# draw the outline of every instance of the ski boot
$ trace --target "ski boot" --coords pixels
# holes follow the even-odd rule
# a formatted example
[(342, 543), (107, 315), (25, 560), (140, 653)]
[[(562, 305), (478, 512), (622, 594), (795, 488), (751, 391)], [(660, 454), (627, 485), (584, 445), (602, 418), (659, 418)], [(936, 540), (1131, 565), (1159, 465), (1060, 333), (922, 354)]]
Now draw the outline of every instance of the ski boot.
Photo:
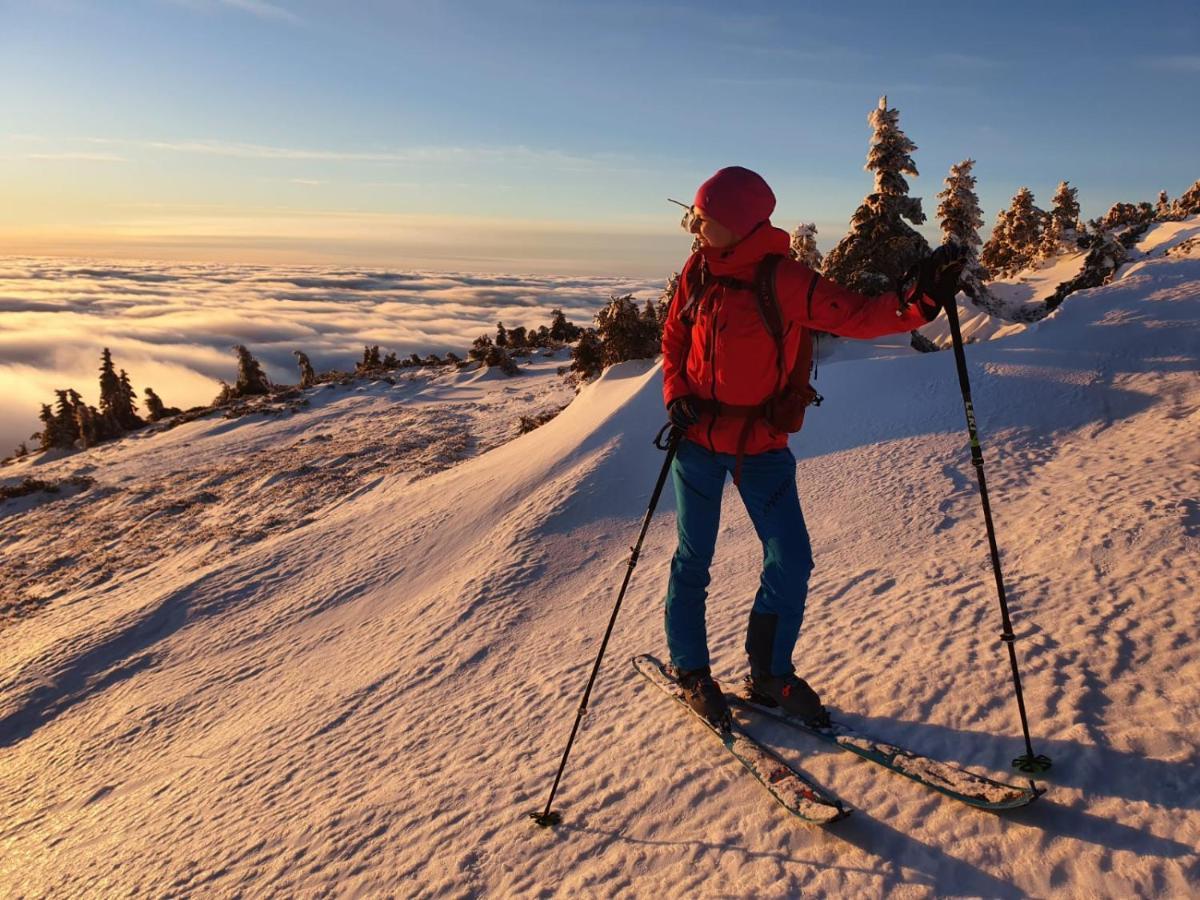
[(709, 667), (691, 670), (676, 670), (676, 678), (683, 692), (683, 699), (690, 707), (719, 731), (728, 732), (732, 730), (732, 718), (727, 702), (717, 682), (713, 679)]
[(746, 649), (749, 660), (751, 673), (746, 679), (746, 697), (751, 701), (767, 707), (779, 707), (786, 713), (801, 720), (812, 727), (820, 728), (829, 727), (830, 718), (818, 695), (803, 679), (797, 676), (789, 663), (785, 674), (776, 675), (772, 674), (778, 619), (777, 615), (752, 611), (747, 634)]
[(747, 696), (750, 701), (766, 707), (777, 707), (787, 714), (800, 719), (810, 726), (816, 728), (827, 728), (831, 723), (829, 715), (816, 692), (808, 683), (793, 672), (776, 676), (757, 672), (746, 678)]

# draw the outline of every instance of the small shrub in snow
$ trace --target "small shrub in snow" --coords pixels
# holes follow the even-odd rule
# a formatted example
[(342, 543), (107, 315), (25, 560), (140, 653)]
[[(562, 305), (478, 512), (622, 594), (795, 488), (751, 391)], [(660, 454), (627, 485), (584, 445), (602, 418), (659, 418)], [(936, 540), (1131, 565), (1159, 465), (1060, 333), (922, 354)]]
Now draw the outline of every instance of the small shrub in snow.
[(149, 421), (156, 422), (162, 419), (170, 416), (179, 415), (181, 411), (177, 408), (173, 407), (166, 407), (152, 388), (148, 387), (144, 389), (146, 407), (149, 414)]

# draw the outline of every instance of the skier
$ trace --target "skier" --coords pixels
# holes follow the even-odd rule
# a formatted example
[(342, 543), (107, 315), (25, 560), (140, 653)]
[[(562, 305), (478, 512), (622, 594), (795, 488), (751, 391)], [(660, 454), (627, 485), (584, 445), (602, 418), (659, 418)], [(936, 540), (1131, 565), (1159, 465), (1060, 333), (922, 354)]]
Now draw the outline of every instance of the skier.
[[(720, 169), (699, 187), (684, 222), (702, 244), (683, 267), (663, 330), (664, 400), (672, 425), (684, 432), (671, 472), (677, 505), (678, 545), (672, 560), (665, 607), (666, 632), (671, 662), (689, 705), (714, 724), (727, 725), (730, 711), (711, 674), (705, 618), (709, 570), (717, 537), (722, 493), (727, 474), (731, 474), (764, 549), (763, 571), (750, 615), (746, 641), (752, 690), (792, 714), (819, 726), (829, 719), (817, 692), (796, 673), (791, 657), (801, 627), (813, 557), (796, 487), (796, 461), (788, 446), (788, 430), (798, 430), (804, 405), (816, 396), (806, 384), (812, 329), (858, 339), (910, 331), (934, 319), (944, 303), (953, 301), (962, 264), (957, 246), (946, 245), (918, 264), (896, 291), (869, 298), (831, 283), (800, 262), (787, 258), (789, 234), (769, 223), (776, 197), (761, 175), (739, 166)], [(782, 329), (779, 343), (766, 320), (760, 263), (770, 255), (785, 255), (775, 264), (773, 293)], [(771, 402), (802, 368), (799, 415), (781, 423)]]

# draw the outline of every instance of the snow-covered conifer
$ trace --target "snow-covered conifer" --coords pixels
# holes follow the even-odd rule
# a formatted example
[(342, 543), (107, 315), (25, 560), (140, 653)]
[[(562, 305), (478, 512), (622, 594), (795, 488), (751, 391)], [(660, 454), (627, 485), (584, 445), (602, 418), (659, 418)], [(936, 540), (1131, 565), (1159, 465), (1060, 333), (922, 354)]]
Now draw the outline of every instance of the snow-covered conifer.
[(56, 446), (57, 432), (54, 413), (48, 404), (42, 404), (39, 418), (42, 423), (42, 429), (34, 435), (39, 441), (39, 449), (43, 451), (51, 449)]
[(110, 350), (107, 347), (103, 349), (99, 383), (100, 389), (99, 411), (104, 422), (103, 429), (115, 436), (122, 431), (121, 417), (119, 412), (122, 400), (120, 379), (114, 368)]
[[(300, 374), (300, 381), (299, 385), (302, 389), (314, 386), (317, 382), (317, 377), (314, 369), (307, 355), (301, 351), (296, 350), (292, 353), (296, 356)], [(147, 404), (149, 408), (149, 396), (151, 392), (147, 389)]]
[(1052, 215), (1047, 219), (1037, 253), (1037, 258), (1043, 260), (1052, 260), (1069, 247), (1068, 236), (1061, 219)]
[(498, 322), (496, 334), (494, 341), (494, 345), (498, 347), (508, 347), (508, 333), (502, 322)]
[(814, 223), (802, 223), (792, 231), (791, 236), (789, 256), (816, 271), (820, 271), (823, 261), (823, 256), (817, 247), (816, 240), (817, 228)]
[(1036, 206), (1032, 192), (1026, 187), (1022, 187), (1015, 193), (1009, 209), (999, 213), (992, 236), (984, 246), (979, 259), (993, 276), (1014, 274), (1029, 266), (1037, 257), (1040, 249), (1043, 229), (1047, 214)]
[(970, 158), (951, 166), (944, 188), (938, 195), (939, 202), (937, 213), (939, 217), (943, 243), (956, 243), (967, 250), (967, 260), (960, 279), (961, 288), (976, 304), (989, 308), (989, 299), (985, 284), (988, 277), (987, 272), (979, 260), (978, 253), (982, 243), (979, 233), (983, 220), (975, 188), (976, 179), (972, 172), (975, 161)]
[(827, 256), (823, 271), (827, 277), (850, 288), (872, 295), (884, 292), (898, 282), (909, 267), (929, 252), (928, 243), (907, 223), (920, 224), (925, 221), (920, 199), (908, 196), (908, 184), (903, 175), (919, 175), (910, 154), (918, 148), (898, 126), (898, 110), (887, 108), (887, 99), (884, 95), (868, 120), (874, 130), (866, 168), (875, 173), (875, 191), (866, 197), (851, 219), (851, 230)]
[(1181, 218), (1192, 215), (1200, 214), (1200, 178), (1193, 185), (1178, 198), (1174, 205), (1175, 214)]
[(118, 410), (122, 427), (129, 431), (142, 426), (144, 422), (136, 411), (137, 398), (126, 370), (122, 369), (119, 374), (120, 394), (120, 406)]
[(632, 359), (654, 358), (660, 351), (660, 334), (656, 325), (648, 325), (631, 294), (611, 297), (609, 303), (597, 313), (595, 319), (597, 332), (603, 348), (603, 362), (605, 366)]
[(270, 394), (270, 383), (258, 362), (244, 345), (238, 344), (234, 348), (238, 356), (238, 375), (236, 383), (233, 389), (234, 396), (241, 397), (266, 394)]
[(79, 436), (78, 439), (84, 449), (93, 446), (103, 439), (100, 427), (100, 420), (98, 410), (81, 402), (74, 407), (75, 428)]
[(593, 329), (586, 329), (581, 336), (572, 351), (572, 362), (569, 368), (569, 374), (577, 385), (594, 378), (602, 372), (604, 365), (604, 348), (597, 332)]
[(1158, 195), (1155, 210), (1156, 217), (1161, 220), (1165, 220), (1170, 216), (1172, 209), (1172, 205), (1165, 190), (1161, 190)]
[(1050, 215), (1052, 219), (1058, 222), (1060, 230), (1065, 238), (1071, 238), (1069, 232), (1073, 231), (1080, 214), (1080, 206), (1078, 200), (1078, 189), (1069, 186), (1069, 182), (1064, 180), (1060, 182), (1053, 198), (1053, 205)]
[(525, 347), (528, 341), (527, 330), (525, 326), (516, 326), (507, 330), (507, 347), (515, 350), (520, 349)]

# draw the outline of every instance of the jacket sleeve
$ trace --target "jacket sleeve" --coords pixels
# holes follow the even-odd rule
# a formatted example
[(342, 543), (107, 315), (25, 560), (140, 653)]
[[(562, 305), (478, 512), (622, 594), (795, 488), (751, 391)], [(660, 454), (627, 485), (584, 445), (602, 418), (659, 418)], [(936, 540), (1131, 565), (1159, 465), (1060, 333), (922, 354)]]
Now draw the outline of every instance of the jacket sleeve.
[(691, 267), (697, 263), (694, 256), (685, 265), (678, 279), (675, 293), (670, 303), (666, 320), (664, 324), (662, 340), (663, 362), (663, 385), (664, 405), (668, 405), (677, 398), (693, 393), (688, 384), (686, 372), (687, 362), (686, 356), (689, 348), (688, 331), (691, 326), (684, 321), (681, 315), (681, 308), (686, 290), (687, 277)]
[(895, 290), (875, 297), (864, 296), (834, 283), (798, 262), (785, 260), (777, 270), (776, 293), (785, 316), (813, 329), (851, 338), (867, 339), (895, 333), (908, 332), (928, 323), (917, 302), (912, 304), (903, 313), (899, 313), (899, 298)]

